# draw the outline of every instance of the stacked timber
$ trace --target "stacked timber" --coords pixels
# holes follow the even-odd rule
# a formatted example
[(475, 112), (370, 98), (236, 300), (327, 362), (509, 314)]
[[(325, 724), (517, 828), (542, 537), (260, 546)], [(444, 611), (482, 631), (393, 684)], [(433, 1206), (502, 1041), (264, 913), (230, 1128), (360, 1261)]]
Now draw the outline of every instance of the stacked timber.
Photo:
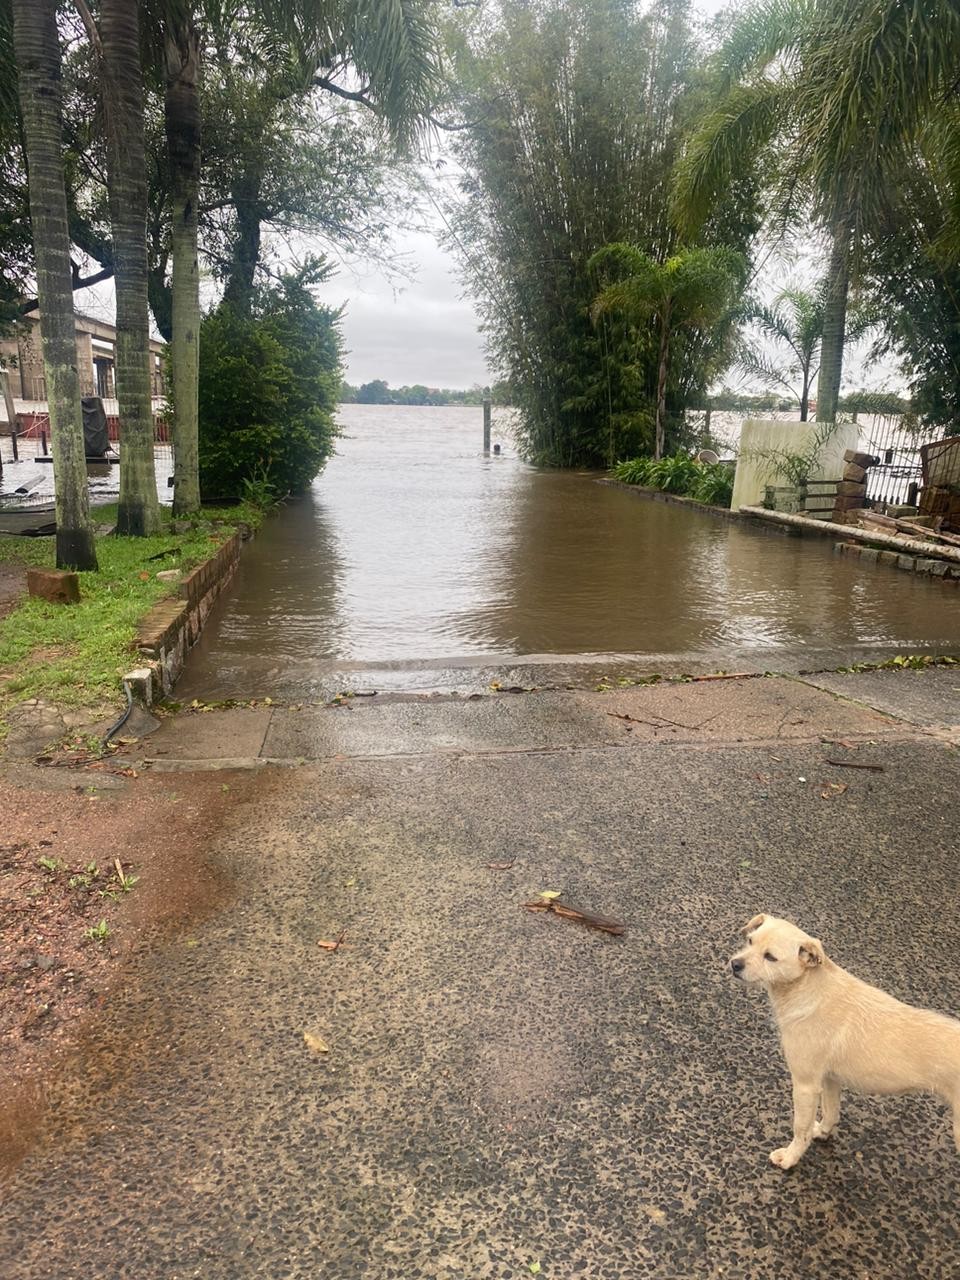
[(867, 475), (869, 468), (877, 464), (879, 459), (872, 455), (854, 450), (847, 450), (844, 454), (844, 469), (842, 478), (838, 484), (833, 510), (833, 523), (856, 523), (859, 515), (866, 505)]
[(938, 528), (960, 532), (960, 436), (949, 436), (942, 440), (929, 443), (920, 447), (923, 484), (919, 505), (920, 515), (933, 518)]
[(943, 529), (939, 518), (927, 516), (892, 517), (867, 509), (857, 511), (857, 522), (864, 530), (899, 536), (945, 546), (960, 547), (960, 536)]

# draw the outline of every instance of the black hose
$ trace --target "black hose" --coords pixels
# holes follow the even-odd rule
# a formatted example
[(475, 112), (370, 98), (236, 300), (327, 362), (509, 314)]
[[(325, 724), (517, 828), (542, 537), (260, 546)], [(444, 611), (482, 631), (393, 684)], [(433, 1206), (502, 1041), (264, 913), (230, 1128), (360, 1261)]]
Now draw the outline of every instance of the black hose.
[(124, 680), (123, 685), (127, 698), (127, 706), (125, 710), (117, 720), (107, 731), (102, 741), (103, 748), (106, 748), (114, 734), (125, 724), (132, 710), (133, 702), (130, 686), (128, 681)]

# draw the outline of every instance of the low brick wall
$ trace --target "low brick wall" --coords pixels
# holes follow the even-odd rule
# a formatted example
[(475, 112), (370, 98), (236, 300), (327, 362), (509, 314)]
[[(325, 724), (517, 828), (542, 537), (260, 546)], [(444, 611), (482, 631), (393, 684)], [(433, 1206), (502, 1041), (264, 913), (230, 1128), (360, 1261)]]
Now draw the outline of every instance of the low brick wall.
[(960, 579), (960, 564), (951, 563), (945, 560), (911, 555), (890, 550), (884, 550), (853, 543), (838, 542), (834, 544), (834, 553), (858, 558), (865, 561), (937, 578), (943, 581), (957, 583)]
[(179, 584), (179, 599), (162, 600), (143, 618), (137, 629), (136, 648), (153, 673), (155, 695), (169, 694), (183, 668), (187, 654), (199, 638), (213, 603), (231, 580), (239, 562), (241, 537), (235, 532), (215, 554), (192, 570)]

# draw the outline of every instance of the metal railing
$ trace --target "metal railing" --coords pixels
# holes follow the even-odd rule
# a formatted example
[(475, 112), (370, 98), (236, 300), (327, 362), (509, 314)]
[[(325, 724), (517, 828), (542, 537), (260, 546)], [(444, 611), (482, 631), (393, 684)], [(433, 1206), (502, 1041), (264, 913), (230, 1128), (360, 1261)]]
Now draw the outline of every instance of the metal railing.
[(879, 462), (867, 471), (867, 498), (873, 506), (905, 504), (915, 505), (922, 481), (920, 447), (942, 437), (942, 433), (904, 428), (901, 415), (878, 415), (859, 421), (859, 450), (878, 458)]

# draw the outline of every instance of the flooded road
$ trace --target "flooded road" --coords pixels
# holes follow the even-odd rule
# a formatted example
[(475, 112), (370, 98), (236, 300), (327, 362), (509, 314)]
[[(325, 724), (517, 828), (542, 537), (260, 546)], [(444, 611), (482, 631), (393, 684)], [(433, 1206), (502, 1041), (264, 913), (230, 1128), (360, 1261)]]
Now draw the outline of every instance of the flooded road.
[(288, 505), (247, 549), (236, 584), (214, 617), (178, 688), (184, 695), (212, 697), (264, 695), (291, 673), (373, 669), (382, 688), (385, 674), (424, 663), (502, 661), (529, 655), (708, 655), (727, 667), (762, 653), (952, 647), (957, 642), (957, 588), (836, 557), (831, 543), (788, 538), (673, 505), (644, 501), (583, 474), (540, 471), (519, 461), (509, 439), (509, 418), (495, 416), (493, 439), (503, 442), (503, 457), (483, 457), (480, 409), (352, 406), (340, 410), (344, 433), (336, 454), (307, 496)]

